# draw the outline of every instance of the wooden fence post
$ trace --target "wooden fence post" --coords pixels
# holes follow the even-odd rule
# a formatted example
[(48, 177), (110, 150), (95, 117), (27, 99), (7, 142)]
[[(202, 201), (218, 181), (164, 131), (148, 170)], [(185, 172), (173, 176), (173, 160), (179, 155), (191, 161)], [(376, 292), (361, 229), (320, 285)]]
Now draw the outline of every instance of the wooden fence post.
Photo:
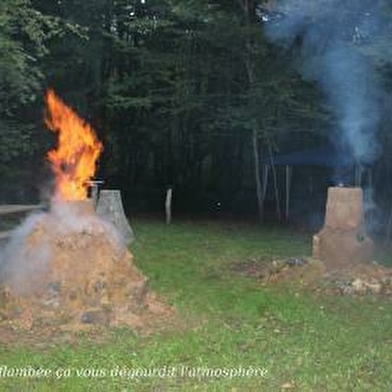
[(173, 194), (172, 188), (168, 188), (166, 194), (165, 204), (166, 218), (166, 223), (169, 224), (171, 223), (172, 213), (172, 192)]

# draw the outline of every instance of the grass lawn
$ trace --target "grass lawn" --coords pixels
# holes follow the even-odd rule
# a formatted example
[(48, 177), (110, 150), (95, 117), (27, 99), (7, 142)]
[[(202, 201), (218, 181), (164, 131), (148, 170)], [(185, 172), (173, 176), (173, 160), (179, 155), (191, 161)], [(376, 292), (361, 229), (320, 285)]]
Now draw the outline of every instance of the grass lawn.
[[(136, 264), (150, 279), (151, 287), (177, 308), (179, 317), (185, 323), (181, 327), (167, 328), (152, 336), (139, 336), (125, 328), (111, 331), (106, 338), (95, 341), (91, 336), (83, 335), (72, 343), (54, 343), (30, 346), (2, 344), (0, 348), (0, 391), (256, 391), (392, 391), (392, 302), (386, 299), (368, 297), (356, 298), (315, 294), (290, 284), (261, 285), (258, 281), (233, 272), (231, 266), (235, 262), (250, 260), (269, 260), (273, 257), (309, 256), (311, 251), (311, 237), (277, 228), (259, 228), (251, 225), (204, 222), (176, 222), (168, 227), (157, 221), (140, 219), (132, 222), (138, 241), (132, 248)], [(53, 371), (48, 377), (34, 378), (10, 378), (2, 376), (1, 366), (22, 368), (29, 366)], [(162, 374), (152, 377), (132, 377), (137, 369), (159, 370)], [(201, 371), (211, 372), (202, 376)]]

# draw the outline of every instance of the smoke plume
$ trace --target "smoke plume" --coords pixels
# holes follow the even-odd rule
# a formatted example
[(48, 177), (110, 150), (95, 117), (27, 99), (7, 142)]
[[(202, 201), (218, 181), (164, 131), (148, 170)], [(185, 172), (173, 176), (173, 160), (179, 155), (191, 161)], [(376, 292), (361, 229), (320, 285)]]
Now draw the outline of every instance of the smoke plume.
[[(56, 257), (56, 247), (60, 245), (68, 246), (71, 250), (80, 247), (84, 249), (88, 244), (82, 243), (72, 240), (75, 236), (80, 238), (79, 242), (83, 242), (87, 238), (102, 237), (105, 243), (111, 244), (113, 250), (121, 252), (126, 248), (125, 241), (115, 226), (94, 213), (85, 215), (79, 213), (66, 202), (53, 202), (49, 212), (32, 213), (13, 231), (9, 240), (0, 250), (0, 285), (7, 285), (20, 295), (28, 295), (41, 288), (44, 276), (52, 267), (53, 261)], [(81, 264), (86, 260), (80, 260)], [(92, 264), (90, 268), (96, 268)]]
[(355, 164), (372, 164), (377, 157), (380, 149), (376, 135), (381, 114), (380, 103), (383, 92), (376, 71), (377, 61), (383, 60), (383, 54), (371, 55), (368, 50), (376, 40), (383, 36), (388, 27), (382, 16), (382, 1), (352, 0), (278, 0), (264, 19), (267, 35), (275, 42), (283, 45), (288, 49), (294, 51), (299, 68), (304, 78), (315, 81), (321, 86), (336, 118), (337, 126), (331, 138), (340, 153), (350, 157)]
[(19, 226), (14, 230), (8, 243), (1, 248), (0, 253), (0, 284), (7, 283), (17, 291), (24, 294), (31, 291), (36, 284), (36, 279), (45, 273), (51, 257), (51, 246), (44, 235), (39, 246), (32, 249), (28, 246), (29, 237), (36, 228), (40, 226), (41, 222), (45, 219), (47, 213), (33, 213)]

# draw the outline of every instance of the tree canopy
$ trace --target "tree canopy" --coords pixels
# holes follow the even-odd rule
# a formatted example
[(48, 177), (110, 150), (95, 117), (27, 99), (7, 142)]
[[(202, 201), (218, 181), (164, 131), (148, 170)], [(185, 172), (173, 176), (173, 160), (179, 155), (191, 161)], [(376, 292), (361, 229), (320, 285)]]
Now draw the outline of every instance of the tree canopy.
[[(271, 153), (321, 144), (326, 141), (336, 121), (319, 87), (311, 80), (305, 80), (295, 66), (295, 55), (271, 42), (265, 31), (265, 23), (273, 18), (279, 19), (273, 8), (279, 1), (233, 0), (3, 0), (0, 6), (0, 173), (1, 178), (16, 177), (15, 186), (1, 185), (2, 199), (15, 198), (19, 188), (31, 190), (21, 192), (27, 197), (41, 188), (47, 173), (26, 175), (33, 164), (44, 168), (45, 152), (54, 141), (43, 125), (43, 95), (48, 86), (55, 88), (81, 115), (95, 127), (105, 146), (99, 176), (105, 179), (107, 185), (121, 188), (135, 209), (152, 210), (159, 207), (161, 194), (167, 186), (174, 186), (178, 208), (206, 208), (207, 201), (220, 200), (230, 209), (256, 209), (255, 170)], [(360, 50), (376, 57), (381, 51), (384, 34), (374, 43), (364, 42)], [(384, 55), (379, 67), (379, 75), (387, 85), (392, 85), (388, 60)], [(392, 16), (386, 2), (384, 18), (389, 21)], [(385, 115), (380, 128), (387, 128), (388, 119)]]

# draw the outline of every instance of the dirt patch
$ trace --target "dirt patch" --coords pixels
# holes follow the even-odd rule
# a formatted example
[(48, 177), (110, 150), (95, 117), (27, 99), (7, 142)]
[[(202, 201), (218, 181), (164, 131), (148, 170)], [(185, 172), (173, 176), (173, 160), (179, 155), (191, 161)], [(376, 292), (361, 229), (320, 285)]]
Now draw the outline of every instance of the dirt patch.
[(264, 285), (283, 283), (296, 283), (314, 290), (322, 291), (328, 294), (339, 295), (372, 295), (383, 296), (392, 298), (392, 269), (378, 264), (374, 262), (365, 264), (363, 263), (352, 264), (344, 269), (330, 270), (326, 268), (325, 263), (317, 260), (304, 258), (290, 258), (288, 259), (258, 260), (247, 260), (233, 263), (230, 268), (233, 273), (255, 279)]
[(283, 281), (296, 281), (309, 282), (320, 277), (325, 273), (325, 269), (322, 263), (305, 258), (298, 258), (280, 259), (276, 258), (271, 260), (247, 260), (233, 263), (231, 266), (231, 271), (237, 274), (248, 277), (255, 278), (264, 283), (275, 283)]

